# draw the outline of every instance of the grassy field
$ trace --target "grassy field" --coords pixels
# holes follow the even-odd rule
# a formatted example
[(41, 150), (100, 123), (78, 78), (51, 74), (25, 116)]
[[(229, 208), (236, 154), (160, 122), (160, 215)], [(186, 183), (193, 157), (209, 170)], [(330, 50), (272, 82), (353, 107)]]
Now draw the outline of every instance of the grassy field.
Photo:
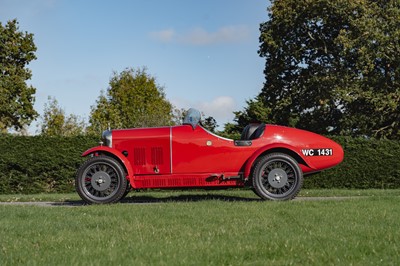
[[(0, 265), (7, 265), (181, 265), (384, 265), (400, 265), (400, 190), (369, 190), (361, 191), (349, 190), (303, 190), (299, 200), (284, 202), (261, 202), (250, 191), (229, 190), (225, 191), (200, 191), (182, 192), (170, 191), (130, 193), (125, 202), (113, 205), (68, 207), (79, 201), (75, 194), (57, 195), (1, 195), (0, 201), (29, 201), (33, 200), (70, 202), (71, 205), (54, 207), (0, 205)], [(319, 196), (344, 197), (319, 200), (306, 198)]]

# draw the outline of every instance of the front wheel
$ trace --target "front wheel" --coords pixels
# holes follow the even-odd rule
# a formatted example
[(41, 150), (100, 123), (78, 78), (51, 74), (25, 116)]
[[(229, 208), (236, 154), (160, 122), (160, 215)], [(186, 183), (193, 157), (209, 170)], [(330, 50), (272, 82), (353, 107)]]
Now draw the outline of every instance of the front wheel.
[(272, 153), (261, 158), (257, 163), (254, 168), (252, 177), (254, 190), (257, 195), (264, 199), (275, 200), (286, 200), (293, 199), (299, 192), (303, 183), (303, 174), (297, 162), (289, 155), (281, 153)]
[(124, 171), (119, 162), (107, 156), (97, 156), (89, 159), (80, 167), (77, 173), (75, 184), (77, 192), (84, 201), (88, 203), (95, 203), (99, 204), (110, 203), (114, 203), (120, 200), (124, 195), (127, 190), (127, 180)]

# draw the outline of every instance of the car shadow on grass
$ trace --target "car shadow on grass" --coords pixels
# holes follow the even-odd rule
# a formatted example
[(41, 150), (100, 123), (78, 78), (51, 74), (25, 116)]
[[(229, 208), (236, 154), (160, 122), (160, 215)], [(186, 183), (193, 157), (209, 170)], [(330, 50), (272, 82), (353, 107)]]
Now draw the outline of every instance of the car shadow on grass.
[(234, 196), (221, 195), (217, 194), (209, 195), (198, 195), (192, 194), (194, 195), (182, 195), (163, 197), (141, 196), (137, 196), (127, 197), (119, 202), (124, 203), (159, 203), (182, 202), (188, 202), (211, 201), (216, 201), (214, 200), (220, 201), (237, 202), (241, 202), (262, 201), (258, 198), (250, 198)]
[[(258, 198), (231, 196), (217, 194), (209, 195), (198, 195), (194, 194), (192, 195), (182, 195), (162, 197), (157, 197), (144, 195), (142, 196), (138, 195), (128, 196), (117, 203), (122, 204), (146, 204), (165, 203), (188, 202), (214, 201), (237, 202), (250, 202), (263, 201)], [(88, 205), (90, 205), (81, 200), (67, 200), (62, 202), (58, 202), (46, 203), (52, 206), (71, 206), (69, 207)]]

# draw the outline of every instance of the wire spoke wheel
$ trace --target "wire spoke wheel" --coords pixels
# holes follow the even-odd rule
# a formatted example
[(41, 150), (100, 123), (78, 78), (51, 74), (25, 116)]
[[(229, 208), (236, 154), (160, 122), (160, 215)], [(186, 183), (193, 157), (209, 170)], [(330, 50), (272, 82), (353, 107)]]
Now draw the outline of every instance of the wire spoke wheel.
[(112, 203), (121, 199), (127, 189), (127, 181), (121, 166), (118, 162), (111, 158), (106, 156), (97, 156), (99, 157), (94, 157), (85, 162), (78, 171), (76, 182), (76, 189), (81, 198), (88, 203)]
[(253, 172), (253, 186), (257, 195), (264, 199), (279, 200), (286, 200), (294, 198), (298, 193), (301, 188), (303, 181), (303, 175), (301, 170), (296, 161), (291, 157), (285, 154), (279, 153), (273, 153), (261, 158), (256, 165)]

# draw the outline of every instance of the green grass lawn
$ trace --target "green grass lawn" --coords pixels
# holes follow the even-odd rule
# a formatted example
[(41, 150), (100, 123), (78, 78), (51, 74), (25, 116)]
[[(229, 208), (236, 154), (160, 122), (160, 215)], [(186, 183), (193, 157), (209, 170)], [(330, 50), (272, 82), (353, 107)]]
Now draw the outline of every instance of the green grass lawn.
[[(17, 206), (0, 205), (0, 265), (213, 265), (396, 265), (400, 264), (400, 190), (303, 190), (301, 196), (326, 196), (333, 197), (351, 196), (347, 198), (320, 200), (300, 200), (284, 202), (259, 201), (250, 191), (240, 190), (221, 191), (165, 191), (130, 193), (126, 201), (118, 204), (108, 205), (63, 207)], [(0, 201), (29, 201), (34, 200), (75, 202), (79, 200), (75, 194), (44, 195), (0, 195)]]

